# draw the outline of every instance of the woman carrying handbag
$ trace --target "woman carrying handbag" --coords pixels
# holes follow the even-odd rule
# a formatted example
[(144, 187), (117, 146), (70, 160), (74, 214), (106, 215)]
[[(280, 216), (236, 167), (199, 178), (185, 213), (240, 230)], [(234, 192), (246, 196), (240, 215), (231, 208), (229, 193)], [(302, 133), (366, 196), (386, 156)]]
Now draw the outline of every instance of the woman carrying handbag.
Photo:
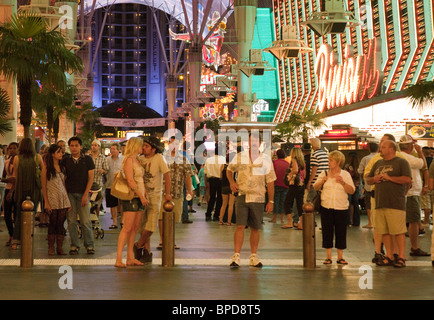
[[(144, 207), (148, 205), (149, 202), (146, 194), (144, 182), (144, 169), (137, 159), (143, 148), (143, 140), (137, 137), (133, 137), (128, 140), (125, 151), (122, 167), (122, 171), (127, 181), (128, 185), (134, 192), (134, 197), (130, 200), (121, 200), (121, 202), (123, 213), (123, 226), (118, 238), (117, 255), (115, 267), (124, 268), (127, 266), (140, 266), (144, 264), (134, 258), (134, 253), (133, 248), (136, 234), (144, 211)], [(127, 244), (127, 252), (126, 265), (122, 261), (122, 255), (125, 244)]]

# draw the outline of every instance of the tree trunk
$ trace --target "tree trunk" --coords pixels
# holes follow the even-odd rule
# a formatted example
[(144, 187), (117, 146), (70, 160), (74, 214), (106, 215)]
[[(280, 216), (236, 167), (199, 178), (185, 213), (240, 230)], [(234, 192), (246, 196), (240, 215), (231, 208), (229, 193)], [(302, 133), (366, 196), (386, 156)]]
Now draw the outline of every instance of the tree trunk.
[(49, 105), (46, 107), (47, 117), (47, 121), (48, 139), (50, 145), (52, 142), (52, 133), (53, 125), (54, 119), (53, 121), (54, 113), (54, 107)]
[(30, 129), (32, 116), (31, 93), (31, 81), (25, 80), (18, 80), (18, 91), (20, 98), (19, 97), (20, 103), (20, 122), (24, 129), (24, 138), (30, 138)]

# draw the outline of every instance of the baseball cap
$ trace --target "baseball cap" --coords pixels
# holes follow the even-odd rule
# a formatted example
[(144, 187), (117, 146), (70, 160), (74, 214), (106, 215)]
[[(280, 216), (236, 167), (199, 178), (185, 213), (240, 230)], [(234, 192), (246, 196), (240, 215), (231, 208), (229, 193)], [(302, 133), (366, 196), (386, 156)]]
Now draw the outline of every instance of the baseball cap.
[(409, 135), (405, 135), (401, 136), (401, 137), (399, 141), (400, 144), (404, 144), (416, 142), (416, 140), (415, 140)]
[(302, 147), (302, 150), (311, 150), (311, 144), (309, 143), (304, 143)]

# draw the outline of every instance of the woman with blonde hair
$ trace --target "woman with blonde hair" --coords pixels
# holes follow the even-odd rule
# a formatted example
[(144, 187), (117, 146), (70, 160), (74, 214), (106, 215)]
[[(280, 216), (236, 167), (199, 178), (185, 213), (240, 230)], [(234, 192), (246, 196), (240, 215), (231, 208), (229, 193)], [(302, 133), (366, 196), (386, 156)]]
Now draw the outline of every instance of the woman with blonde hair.
[(321, 172), (313, 187), (316, 191), (322, 189), (321, 194), (321, 205), (320, 209), (323, 240), (323, 248), (325, 248), (327, 257), (323, 263), (328, 265), (332, 263), (332, 255), (333, 241), (335, 238), (335, 246), (337, 249), (337, 264), (348, 264), (343, 258), (343, 250), (346, 249), (346, 234), (349, 203), (347, 195), (355, 193), (355, 188), (352, 177), (348, 171), (342, 169), (345, 162), (345, 157), (342, 152), (336, 150), (329, 153), (329, 170)]
[[(117, 250), (117, 256), (115, 264), (115, 267), (124, 268), (127, 266), (139, 266), (144, 264), (134, 258), (133, 245), (134, 247), (135, 236), (139, 226), (144, 208), (149, 203), (145, 189), (144, 180), (144, 169), (137, 159), (143, 148), (143, 140), (137, 137), (133, 137), (128, 140), (126, 147), (121, 171), (124, 175), (130, 188), (136, 193), (132, 200), (121, 200), (121, 203), (123, 211), (123, 227), (119, 235)], [(127, 244), (127, 254), (126, 265), (122, 261), (122, 254), (125, 244)]]
[(305, 165), (304, 156), (300, 148), (292, 148), (290, 154), (291, 162), (286, 174), (285, 180), (289, 188), (286, 196), (285, 203), (285, 211), (287, 214), (287, 223), (280, 228), (286, 229), (292, 228), (293, 224), (292, 215), (292, 211), (295, 199), (296, 203), (297, 209), (300, 219), (297, 228), (298, 230), (302, 230), (302, 223), (304, 187), (305, 169)]

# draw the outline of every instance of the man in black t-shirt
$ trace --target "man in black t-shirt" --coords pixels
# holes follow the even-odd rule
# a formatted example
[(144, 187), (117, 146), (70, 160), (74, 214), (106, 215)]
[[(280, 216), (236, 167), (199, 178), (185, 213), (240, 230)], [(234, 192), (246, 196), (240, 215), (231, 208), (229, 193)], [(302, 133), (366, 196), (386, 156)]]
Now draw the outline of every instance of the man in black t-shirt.
[(95, 254), (92, 227), (88, 202), (89, 200), (89, 192), (92, 185), (95, 166), (91, 156), (81, 154), (82, 140), (77, 137), (73, 137), (68, 140), (68, 144), (71, 154), (63, 158), (61, 162), (62, 167), (65, 169), (66, 179), (65, 183), (72, 209), (67, 213), (68, 229), (70, 235), (71, 241), (70, 255), (74, 255), (78, 254), (79, 246), (79, 241), (77, 225), (77, 215), (79, 215), (80, 221), (80, 226), (84, 240), (84, 244), (88, 254)]

